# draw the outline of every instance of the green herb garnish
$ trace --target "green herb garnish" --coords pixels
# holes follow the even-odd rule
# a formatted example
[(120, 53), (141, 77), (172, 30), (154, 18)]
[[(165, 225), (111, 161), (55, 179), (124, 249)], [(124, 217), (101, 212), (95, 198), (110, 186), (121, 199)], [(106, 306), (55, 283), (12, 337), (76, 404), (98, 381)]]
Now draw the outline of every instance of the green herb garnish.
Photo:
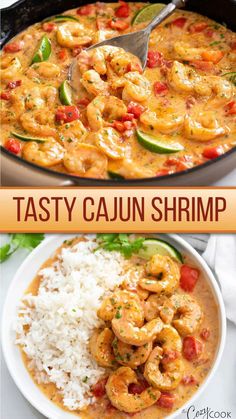
[(39, 245), (44, 238), (44, 234), (39, 233), (35, 233), (33, 234), (30, 233), (26, 234), (10, 234), (10, 241), (4, 245), (0, 247), (0, 263), (4, 262), (6, 260), (17, 250), (21, 248), (24, 248), (29, 250), (30, 251), (32, 250)]
[(136, 239), (131, 239), (129, 234), (122, 233), (118, 234), (109, 234), (105, 233), (105, 234), (101, 233), (103, 234), (97, 234), (97, 236), (99, 243), (98, 249), (102, 248), (109, 251), (117, 251), (127, 258), (131, 257), (133, 253), (138, 253), (141, 248), (143, 248), (143, 243), (145, 239), (141, 237), (140, 237)]

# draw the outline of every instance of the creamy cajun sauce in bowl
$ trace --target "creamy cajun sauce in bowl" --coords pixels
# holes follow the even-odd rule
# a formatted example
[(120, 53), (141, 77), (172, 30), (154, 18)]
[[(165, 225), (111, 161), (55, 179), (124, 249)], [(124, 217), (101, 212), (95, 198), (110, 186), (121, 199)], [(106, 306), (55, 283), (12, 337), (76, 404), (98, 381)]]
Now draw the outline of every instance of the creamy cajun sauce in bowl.
[[(17, 342), (20, 346), (24, 364), (31, 377), (43, 394), (65, 413), (84, 418), (127, 418), (131, 416), (137, 418), (169, 417), (189, 401), (204, 383), (214, 366), (219, 349), (219, 344), (222, 334), (219, 306), (212, 288), (196, 259), (183, 249), (182, 256), (177, 252), (170, 256), (154, 252), (150, 257), (139, 252), (124, 258), (122, 254), (105, 249), (100, 239), (89, 236), (81, 236), (66, 241), (42, 267), (27, 289), (18, 313)], [(82, 312), (78, 294), (73, 290), (75, 278), (85, 302)], [(97, 292), (102, 283), (97, 278), (91, 289), (91, 271), (95, 278), (103, 277), (103, 291), (99, 298)], [(68, 346), (74, 347), (71, 355), (66, 357)], [(167, 238), (167, 246), (176, 245), (175, 241)], [(85, 266), (87, 270), (90, 263), (92, 270), (83, 277)], [(46, 325), (47, 329), (43, 336), (38, 333)], [(87, 363), (87, 369), (82, 370), (84, 358)], [(108, 277), (116, 281), (108, 286)], [(74, 393), (72, 389), (75, 383), (79, 386)], [(103, 273), (101, 267), (105, 260), (106, 266)], [(92, 300), (94, 305), (91, 312), (89, 308)], [(132, 241), (142, 237), (134, 235)], [(86, 283), (90, 296), (85, 292)], [(53, 297), (53, 306), (49, 301)], [(63, 299), (67, 292), (68, 299)], [(95, 319), (93, 326), (90, 319)], [(60, 336), (61, 324), (63, 328)]]
[[(192, 168), (223, 154), (235, 146), (236, 125), (235, 120), (236, 105), (235, 100), (236, 42), (235, 33), (207, 18), (195, 13), (179, 10), (153, 31), (150, 38), (147, 67), (143, 72), (137, 59), (121, 50), (106, 47), (88, 52), (86, 47), (108, 38), (140, 29), (148, 23), (135, 24), (134, 16), (146, 3), (98, 3), (67, 11), (63, 14), (29, 27), (4, 46), (2, 56), (1, 80), (2, 128), (1, 143), (9, 151), (36, 165), (74, 176), (102, 179), (117, 178), (136, 179), (166, 175)], [(75, 85), (66, 82), (69, 66), (76, 56), (80, 71)]]

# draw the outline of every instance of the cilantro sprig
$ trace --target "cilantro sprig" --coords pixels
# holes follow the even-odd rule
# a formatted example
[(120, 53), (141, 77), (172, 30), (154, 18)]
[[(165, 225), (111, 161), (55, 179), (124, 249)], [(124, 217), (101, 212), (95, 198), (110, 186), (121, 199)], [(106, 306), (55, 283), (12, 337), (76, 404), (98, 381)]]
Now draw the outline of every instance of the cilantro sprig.
[(120, 234), (116, 233), (111, 234), (105, 233), (101, 233), (96, 235), (99, 242), (99, 247), (97, 248), (102, 248), (109, 251), (117, 251), (127, 258), (131, 257), (133, 253), (138, 253), (141, 248), (143, 247), (143, 243), (145, 239), (146, 238), (139, 237), (136, 239), (132, 239), (129, 234), (121, 233)]
[(24, 248), (29, 250), (30, 251), (32, 250), (39, 245), (44, 238), (44, 234), (40, 233), (30, 233), (22, 234), (18, 233), (20, 234), (9, 234), (10, 238), (9, 242), (0, 247), (0, 263), (4, 262), (6, 260), (14, 253), (20, 248)]

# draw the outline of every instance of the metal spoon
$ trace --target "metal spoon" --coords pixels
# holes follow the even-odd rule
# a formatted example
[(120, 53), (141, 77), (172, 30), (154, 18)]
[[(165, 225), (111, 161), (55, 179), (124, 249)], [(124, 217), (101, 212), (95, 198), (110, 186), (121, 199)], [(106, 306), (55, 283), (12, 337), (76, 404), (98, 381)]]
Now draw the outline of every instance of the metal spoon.
[[(145, 68), (147, 60), (148, 46), (149, 39), (151, 31), (174, 12), (178, 8), (184, 7), (187, 0), (172, 0), (172, 2), (166, 5), (152, 20), (147, 27), (139, 31), (119, 36), (114, 37), (90, 46), (87, 50), (90, 50), (101, 46), (108, 45), (114, 46), (122, 48), (126, 51), (131, 53), (139, 58), (143, 69)], [(76, 71), (76, 65), (77, 61), (75, 58), (72, 62), (69, 68), (68, 77), (69, 80), (72, 80), (74, 71)]]

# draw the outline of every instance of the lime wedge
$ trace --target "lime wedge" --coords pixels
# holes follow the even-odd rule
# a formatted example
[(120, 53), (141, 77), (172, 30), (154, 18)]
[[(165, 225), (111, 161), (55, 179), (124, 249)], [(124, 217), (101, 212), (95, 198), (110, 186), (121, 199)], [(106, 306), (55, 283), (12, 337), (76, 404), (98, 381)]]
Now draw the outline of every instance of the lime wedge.
[(72, 90), (68, 81), (66, 80), (64, 81), (63, 81), (59, 88), (59, 96), (60, 100), (63, 105), (72, 105), (73, 101), (72, 100)]
[(169, 144), (159, 140), (155, 137), (143, 132), (137, 129), (136, 133), (137, 135), (138, 141), (142, 146), (150, 151), (160, 154), (169, 154), (178, 152), (183, 150), (184, 148), (181, 144), (177, 143), (171, 143)]
[(179, 262), (183, 263), (183, 258), (181, 254), (175, 247), (171, 245), (167, 242), (160, 239), (159, 239), (149, 238), (151, 239), (146, 239), (143, 243), (143, 248), (139, 251), (138, 256), (139, 256), (145, 259), (150, 259), (153, 255), (158, 254), (171, 257), (175, 259)]
[(44, 142), (47, 140), (42, 138), (37, 138), (29, 136), (23, 135), (25, 134), (20, 134), (15, 132), (11, 132), (11, 136), (12, 135), (17, 138), (23, 141), (29, 141), (40, 142)]
[(125, 178), (121, 175), (117, 173), (112, 171), (108, 171), (108, 174), (111, 179), (118, 180), (123, 179)]
[(148, 5), (137, 11), (137, 12), (133, 18), (132, 21), (132, 25), (136, 25), (144, 22), (152, 20), (166, 5), (164, 4), (158, 3), (156, 4), (152, 4)]
[(77, 21), (77, 22), (80, 20), (75, 17), (71, 15), (56, 15), (45, 19), (44, 22), (55, 21), (66, 21), (70, 20), (73, 21)]
[(47, 36), (43, 36), (40, 42), (38, 49), (35, 54), (32, 60), (32, 64), (35, 63), (45, 61), (50, 57), (51, 53), (51, 42), (48, 38)]

